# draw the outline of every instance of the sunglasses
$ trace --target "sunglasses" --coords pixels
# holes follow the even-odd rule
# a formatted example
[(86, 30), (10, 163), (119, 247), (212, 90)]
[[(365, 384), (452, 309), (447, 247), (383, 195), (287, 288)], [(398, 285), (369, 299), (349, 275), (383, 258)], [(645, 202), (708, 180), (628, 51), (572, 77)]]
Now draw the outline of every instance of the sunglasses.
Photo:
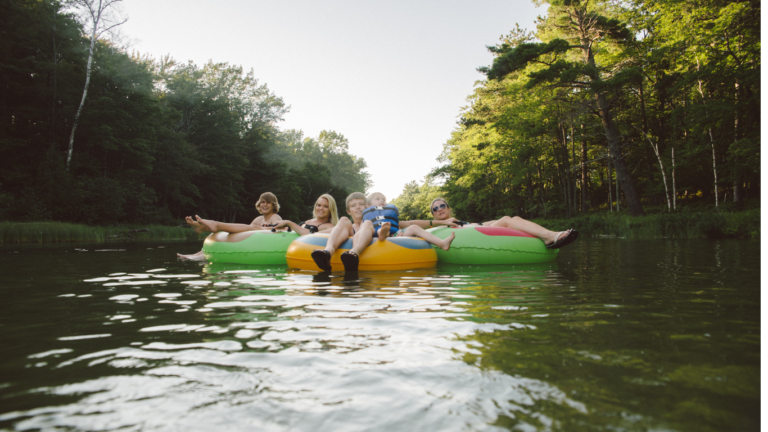
[(447, 204), (445, 203), (443, 203), (438, 206), (436, 206), (431, 209), (432, 211), (432, 213), (434, 213), (439, 210), (442, 209), (447, 208)]

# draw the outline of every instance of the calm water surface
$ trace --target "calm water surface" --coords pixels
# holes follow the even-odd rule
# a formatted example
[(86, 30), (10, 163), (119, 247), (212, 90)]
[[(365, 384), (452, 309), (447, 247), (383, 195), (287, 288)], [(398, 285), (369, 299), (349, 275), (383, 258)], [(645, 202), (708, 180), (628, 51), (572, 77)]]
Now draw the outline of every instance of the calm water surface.
[(541, 266), (442, 266), (428, 270), (321, 275), (279, 267), (212, 266), (176, 261), (175, 252), (192, 252), (199, 243), (0, 247), (2, 306), (0, 316), (0, 430), (239, 430), (344, 431), (561, 430), (692, 431), (759, 430), (760, 413), (760, 244), (753, 241), (581, 239), (561, 252), (556, 264)]

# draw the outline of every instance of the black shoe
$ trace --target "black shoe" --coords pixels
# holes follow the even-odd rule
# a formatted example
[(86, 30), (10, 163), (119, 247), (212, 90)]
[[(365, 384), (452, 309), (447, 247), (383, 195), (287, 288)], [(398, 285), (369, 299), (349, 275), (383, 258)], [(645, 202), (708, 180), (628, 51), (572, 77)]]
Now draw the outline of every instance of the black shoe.
[(328, 272), (333, 271), (330, 263), (331, 257), (330, 252), (324, 249), (316, 249), (311, 252), (311, 256), (317, 266), (322, 270)]
[[(562, 232), (558, 234), (558, 238), (552, 243), (546, 246), (547, 249), (558, 249), (563, 247), (575, 241), (578, 237), (578, 233), (575, 229), (570, 229), (570, 230)], [(565, 233), (565, 236), (561, 237), (559, 235)]]
[(345, 268), (345, 271), (350, 272), (357, 272), (359, 264), (359, 257), (353, 251), (348, 251), (341, 254), (341, 260)]

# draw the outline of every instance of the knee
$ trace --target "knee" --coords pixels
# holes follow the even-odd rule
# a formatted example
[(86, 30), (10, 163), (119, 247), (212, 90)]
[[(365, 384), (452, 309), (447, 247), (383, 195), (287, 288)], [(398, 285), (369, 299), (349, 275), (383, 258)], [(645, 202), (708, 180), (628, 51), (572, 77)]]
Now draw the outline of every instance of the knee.
[(407, 236), (414, 236), (420, 232), (421, 228), (417, 226), (414, 225), (412, 226), (407, 227), (404, 233)]
[(373, 225), (371, 221), (369, 220), (365, 220), (361, 225), (361, 229), (373, 229)]
[(511, 221), (519, 221), (523, 219), (518, 216), (514, 216), (512, 217), (508, 216), (504, 216), (500, 219), (502, 220)]

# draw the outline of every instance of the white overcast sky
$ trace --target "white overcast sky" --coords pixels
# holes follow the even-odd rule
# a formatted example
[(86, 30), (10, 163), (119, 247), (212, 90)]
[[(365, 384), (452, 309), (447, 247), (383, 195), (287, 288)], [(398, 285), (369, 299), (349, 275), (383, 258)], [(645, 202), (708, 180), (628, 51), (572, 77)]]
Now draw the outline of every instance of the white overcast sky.
[(381, 191), (391, 200), (401, 193), (405, 183), (415, 180), (421, 183), (430, 170), (439, 165), (437, 160), (476, 81), (484, 78), (475, 68), (492, 63), (492, 56), (484, 46), (493, 45), (518, 24), (533, 31), (536, 15), (546, 15), (546, 7), (537, 8), (528, 0), (394, 0), (384, 1), (362, 0), (271, 0), (125, 0), (122, 5), (129, 18), (120, 31), (131, 43), (132, 48), (155, 57), (168, 54), (177, 61), (192, 61), (200, 65), (210, 60), (244, 66), (245, 71), (253, 69), (256, 77), (291, 107), (280, 129), (302, 129), (306, 136), (315, 137), (323, 130), (333, 130), (349, 138), (350, 152), (366, 159), (373, 183), (372, 191)]

